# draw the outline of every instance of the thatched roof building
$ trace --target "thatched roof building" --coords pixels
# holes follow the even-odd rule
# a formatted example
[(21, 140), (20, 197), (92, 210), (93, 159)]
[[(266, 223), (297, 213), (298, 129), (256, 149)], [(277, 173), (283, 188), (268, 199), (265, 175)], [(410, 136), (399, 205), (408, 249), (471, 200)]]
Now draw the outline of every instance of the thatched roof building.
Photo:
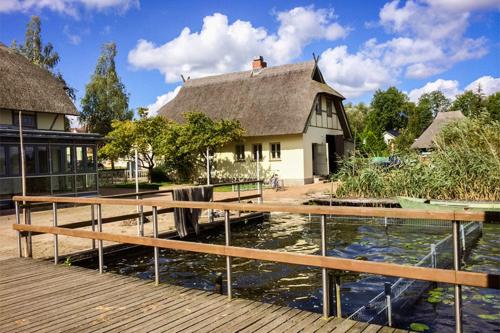
[(466, 117), (459, 111), (453, 111), (449, 112), (439, 112), (436, 117), (431, 124), (415, 141), (410, 148), (417, 149), (429, 149), (433, 147), (435, 139), (444, 126), (452, 122), (460, 120)]
[(72, 115), (78, 115), (76, 108), (66, 93), (64, 84), (57, 79), (48, 71), (33, 64), (27, 59), (13, 50), (0, 43), (0, 71), (1, 75), (0, 86), (0, 109), (17, 110)]
[[(301, 63), (270, 67), (264, 67), (252, 70), (187, 80), (175, 98), (160, 109), (159, 114), (175, 121), (182, 121), (182, 116), (185, 112), (196, 111), (205, 113), (213, 119), (229, 118), (239, 120), (248, 136), (282, 135), (303, 133), (306, 127), (309, 116), (314, 105), (315, 97), (321, 93), (325, 93), (341, 101), (345, 98), (338, 92), (326, 84), (314, 60)], [(343, 111), (339, 116), (346, 138), (352, 137)]]

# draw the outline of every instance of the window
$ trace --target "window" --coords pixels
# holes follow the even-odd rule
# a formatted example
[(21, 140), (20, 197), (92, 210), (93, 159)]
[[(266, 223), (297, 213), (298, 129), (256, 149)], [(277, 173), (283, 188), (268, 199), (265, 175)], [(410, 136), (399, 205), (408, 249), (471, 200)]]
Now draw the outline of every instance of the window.
[(271, 149), (271, 153), (270, 151), (271, 156), (271, 160), (280, 160), (281, 158), (281, 147), (280, 143), (271, 143), (270, 145)]
[(256, 162), (258, 160), (261, 161), (262, 159), (262, 144), (253, 144), (253, 150), (252, 148), (253, 154), (253, 158)]
[(89, 171), (95, 171), (95, 155), (94, 148), (90, 146), (87, 146), (86, 149), (86, 156), (87, 166), (86, 170)]
[(9, 146), (8, 151), (8, 159), (10, 166), (8, 171), (9, 175), (19, 175), (20, 173), (20, 161), (19, 146)]
[(55, 145), (51, 147), (51, 156), (52, 172), (53, 174), (62, 173), (69, 173), (73, 172), (74, 168), (73, 163), (73, 158), (72, 147), (70, 146)]
[(79, 146), (77, 147), (76, 148), (76, 158), (77, 172), (84, 172), (85, 170), (84, 152), (83, 147)]
[(245, 159), (245, 149), (243, 144), (237, 144), (236, 147), (236, 160), (239, 161), (244, 161)]
[(63, 148), (62, 155), (63, 171), (67, 173), (73, 172), (74, 170), (74, 165), (73, 161), (74, 161), (72, 146), (68, 146)]
[(0, 175), (6, 175), (6, 153), (5, 148), (4, 146), (0, 146)]
[[(35, 129), (36, 127), (36, 114), (34, 113), (29, 113), (23, 112), (22, 115), (22, 122), (23, 128), (30, 128)], [(19, 126), (19, 113), (20, 112), (16, 111), (12, 113), (13, 115), (13, 123), (15, 126)]]
[(24, 149), (25, 160), (26, 172), (29, 175), (35, 174), (36, 172), (35, 148), (34, 146), (33, 146), (25, 146)]
[(328, 117), (332, 117), (333, 100), (329, 99), (327, 99), (327, 115)]
[(37, 149), (38, 169), (38, 173), (41, 174), (47, 174), (49, 171), (49, 159), (47, 146), (38, 146)]
[(320, 100), (321, 100), (319, 96), (318, 98), (315, 106), (315, 110), (317, 115), (321, 115), (322, 113)]
[(61, 167), (62, 155), (62, 148), (64, 147), (58, 146), (52, 146), (51, 149), (51, 157), (52, 173), (56, 174), (57, 173), (61, 173), (62, 171)]

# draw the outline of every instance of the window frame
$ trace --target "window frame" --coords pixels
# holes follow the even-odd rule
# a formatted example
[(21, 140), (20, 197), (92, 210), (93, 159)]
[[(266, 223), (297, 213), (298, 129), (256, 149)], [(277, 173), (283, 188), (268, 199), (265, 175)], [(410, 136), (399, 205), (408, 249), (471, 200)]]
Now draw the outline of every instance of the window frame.
[(235, 147), (235, 160), (239, 162), (244, 161), (245, 161), (245, 145), (243, 144), (236, 144)]
[(252, 155), (253, 161), (257, 161), (257, 150), (258, 152), (259, 158), (259, 162), (262, 162), (263, 154), (262, 156), (263, 147), (262, 143), (254, 143), (256, 144), (252, 144)]
[[(38, 128), (37, 119), (37, 114), (34, 112), (23, 111), (22, 114), (23, 129), (36, 129)], [(12, 124), (17, 127), (19, 127), (19, 111), (12, 111)], [(29, 119), (29, 117), (33, 117), (33, 125), (29, 125), (25, 124), (25, 119)]]
[[(281, 143), (279, 142), (271, 142), (269, 151), (270, 161), (280, 161), (281, 159)], [(274, 148), (276, 149), (273, 149)], [(276, 156), (273, 156), (274, 155)]]

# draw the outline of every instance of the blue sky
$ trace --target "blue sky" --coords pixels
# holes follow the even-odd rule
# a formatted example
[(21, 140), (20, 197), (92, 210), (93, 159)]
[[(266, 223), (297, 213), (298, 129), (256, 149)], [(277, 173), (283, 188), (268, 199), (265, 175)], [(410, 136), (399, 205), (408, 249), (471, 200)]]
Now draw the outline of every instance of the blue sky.
[(130, 96), (130, 107), (150, 106), (153, 111), (173, 97), (181, 84), (180, 74), (193, 77), (248, 69), (253, 55), (263, 55), (269, 66), (311, 60), (313, 52), (320, 56), (320, 67), (329, 84), (345, 95), (348, 102), (369, 101), (374, 91), (393, 85), (407, 92), (414, 101), (424, 92), (439, 89), (450, 97), (480, 83), (487, 94), (500, 90), (500, 0), (336, 1), (182, 1), (96, 0), (46, 0), (42, 2), (27, 0), (1, 0), (0, 5), (0, 41), (8, 45), (14, 40), (23, 42), (26, 24), (30, 15), (41, 15), (44, 42), (52, 42), (62, 59), (58, 67), (68, 83), (77, 89), (77, 107), (94, 69), (101, 45), (106, 42), (115, 41), (118, 47), (117, 68)]

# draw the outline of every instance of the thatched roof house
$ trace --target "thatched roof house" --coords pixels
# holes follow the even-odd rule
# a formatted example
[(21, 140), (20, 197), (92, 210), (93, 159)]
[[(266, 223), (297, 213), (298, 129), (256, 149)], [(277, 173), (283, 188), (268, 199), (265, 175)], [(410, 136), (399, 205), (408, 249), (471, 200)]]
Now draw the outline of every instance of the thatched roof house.
[(459, 111), (452, 111), (448, 112), (439, 112), (436, 117), (431, 124), (415, 141), (410, 148), (417, 149), (430, 149), (433, 147), (435, 139), (444, 126), (452, 122), (460, 120), (466, 117)]
[[(12, 196), (21, 193), (21, 152), (24, 151), (26, 190), (28, 195), (94, 195), (98, 192), (97, 185), (97, 143), (102, 139), (101, 135), (89, 133), (72, 133), (65, 130), (65, 115), (78, 115), (77, 109), (67, 94), (64, 85), (48, 71), (32, 63), (22, 55), (0, 43), (0, 209), (9, 209), (13, 207)], [(23, 128), (22, 135), (24, 144), (22, 150), (20, 144), (21, 131), (19, 124), (21, 118)]]
[[(313, 175), (325, 175), (335, 170), (337, 157), (345, 153), (344, 145), (353, 139), (342, 103), (344, 97), (326, 83), (316, 61), (311, 61), (268, 68), (262, 57), (253, 59), (252, 70), (187, 80), (174, 99), (159, 109), (159, 114), (175, 121), (182, 122), (184, 113), (193, 111), (202, 112), (214, 119), (232, 119), (239, 120), (246, 132), (245, 142), (233, 145), (225, 150), (225, 154), (218, 156), (228, 161), (227, 165), (232, 165), (232, 161), (254, 160), (261, 154), (264, 165), (295, 184), (313, 182)], [(224, 173), (223, 178), (232, 178), (230, 172)], [(249, 150), (250, 154), (246, 155), (245, 150)], [(244, 177), (252, 178), (251, 174)]]
[[(258, 71), (252, 70), (187, 80), (176, 97), (169, 103), (160, 108), (159, 114), (175, 121), (182, 121), (182, 114), (189, 111), (197, 111), (205, 113), (213, 119), (231, 118), (239, 120), (249, 136), (296, 134), (304, 132), (316, 96), (321, 93), (329, 94), (340, 100), (345, 99), (341, 94), (326, 84), (314, 60), (301, 63), (265, 68)], [(344, 128), (348, 130), (345, 114), (342, 114), (341, 120)], [(349, 138), (352, 133), (347, 132)]]
[(78, 115), (76, 108), (66, 93), (64, 85), (46, 70), (32, 64), (28, 59), (11, 49), (0, 43), (0, 71), (2, 80), (0, 80), (0, 108), (13, 110), (17, 110), (52, 113), (71, 115)]

